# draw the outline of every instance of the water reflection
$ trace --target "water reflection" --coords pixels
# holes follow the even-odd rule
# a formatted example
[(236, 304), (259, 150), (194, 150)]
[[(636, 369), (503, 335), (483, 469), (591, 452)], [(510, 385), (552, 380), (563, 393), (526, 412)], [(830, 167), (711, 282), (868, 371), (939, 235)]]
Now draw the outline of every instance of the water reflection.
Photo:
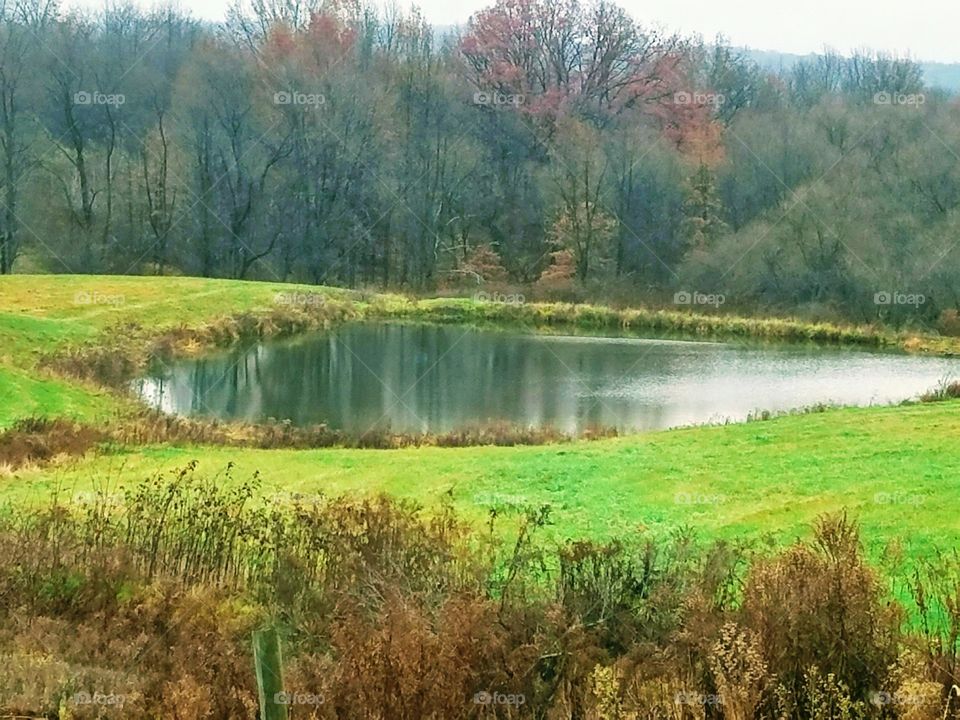
[(481, 422), (501, 420), (535, 426), (550, 425), (574, 434), (593, 424), (629, 429), (661, 428), (744, 417), (756, 409), (782, 410), (824, 402), (861, 405), (902, 400), (931, 388), (943, 377), (957, 374), (960, 361), (836, 350), (823, 350), (618, 338), (536, 336), (459, 327), (384, 323), (352, 325), (290, 342), (264, 344), (216, 356), (178, 362), (139, 383), (139, 392), (150, 404), (172, 413), (260, 421), (268, 418), (287, 419), (299, 425), (325, 422), (334, 428), (362, 431), (378, 426), (407, 431), (444, 431)]

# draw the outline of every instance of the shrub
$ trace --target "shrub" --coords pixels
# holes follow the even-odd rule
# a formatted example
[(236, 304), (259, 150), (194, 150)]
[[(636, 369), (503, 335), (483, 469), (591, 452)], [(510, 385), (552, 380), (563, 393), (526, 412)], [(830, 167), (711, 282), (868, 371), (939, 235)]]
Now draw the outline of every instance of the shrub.
[(941, 380), (935, 388), (924, 393), (920, 397), (920, 401), (926, 403), (938, 402), (960, 398), (960, 381), (953, 381), (946, 378)]
[[(845, 694), (854, 703), (868, 703), (871, 691), (890, 686), (888, 673), (897, 656), (900, 639), (899, 631), (903, 618), (898, 608), (886, 601), (876, 573), (864, 562), (857, 526), (845, 516), (820, 518), (815, 528), (815, 538), (812, 544), (798, 544), (772, 558), (755, 562), (746, 581), (741, 615), (743, 625), (756, 633), (764, 664), (773, 670), (790, 697), (811, 699), (811, 691)], [(808, 717), (818, 709), (801, 701), (797, 706), (795, 717)]]
[[(255, 718), (257, 701), (249, 634), (268, 619), (279, 627), (284, 645), (286, 690), (323, 700), (294, 708), (295, 717), (420, 720), (485, 717), (620, 720), (663, 717), (753, 720), (951, 717), (942, 694), (956, 673), (956, 562), (916, 571), (914, 587), (923, 628), (915, 637), (901, 634), (903, 608), (884, 594), (875, 572), (864, 562), (857, 527), (844, 516), (820, 519), (812, 540), (772, 553), (749, 555), (738, 545), (701, 546), (685, 532), (664, 540), (629, 536), (615, 543), (570, 542), (558, 549), (537, 535), (547, 520), (546, 508), (526, 512), (509, 545), (468, 527), (445, 505), (427, 514), (415, 505), (382, 498), (294, 498), (290, 504), (261, 501), (257, 481), (200, 476), (192, 466), (132, 486), (113, 500), (103, 496), (80, 506), (60, 502), (0, 517), (0, 714), (32, 717)], [(81, 692), (121, 696), (123, 708), (77, 704)]]

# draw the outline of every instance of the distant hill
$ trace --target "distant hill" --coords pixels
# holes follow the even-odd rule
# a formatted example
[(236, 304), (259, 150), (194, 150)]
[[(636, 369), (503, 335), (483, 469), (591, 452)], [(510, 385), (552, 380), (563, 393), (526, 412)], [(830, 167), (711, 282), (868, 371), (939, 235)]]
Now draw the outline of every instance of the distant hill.
[(929, 62), (927, 63), (920, 63), (923, 70), (926, 82), (929, 86), (941, 88), (953, 92), (960, 92), (960, 64), (956, 63), (937, 63)]
[[(960, 92), (960, 63), (918, 62), (924, 73), (925, 82), (929, 87), (942, 89), (951, 92)], [(771, 72), (776, 72), (782, 70), (788, 70), (799, 61), (812, 59), (817, 57), (817, 53), (802, 54), (786, 53), (770, 50), (761, 50), (750, 48), (741, 48), (747, 55), (763, 68)], [(457, 34), (465, 25), (439, 25), (434, 27), (435, 38), (441, 45), (446, 37)]]
[[(932, 88), (938, 88), (951, 92), (960, 92), (960, 63), (918, 62), (924, 73), (925, 83)], [(812, 53), (804, 55), (765, 50), (758, 50), (744, 47), (744, 52), (762, 67), (770, 71), (788, 70), (799, 61), (813, 59), (818, 55)]]

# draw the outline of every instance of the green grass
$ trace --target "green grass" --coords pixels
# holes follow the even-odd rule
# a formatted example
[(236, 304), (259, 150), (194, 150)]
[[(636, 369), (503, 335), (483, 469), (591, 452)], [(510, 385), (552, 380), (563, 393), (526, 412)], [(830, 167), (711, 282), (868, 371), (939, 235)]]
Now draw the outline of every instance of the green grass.
[(28, 416), (43, 415), (69, 418), (94, 422), (107, 417), (116, 410), (119, 402), (105, 391), (90, 387), (84, 387), (47, 375), (40, 376), (22, 369), (0, 365), (0, 428), (10, 426), (16, 419)]
[[(150, 447), (93, 457), (51, 469), (26, 471), (0, 482), (0, 501), (29, 502), (48, 497), (56, 487), (67, 495), (106, 486), (112, 487), (198, 459), (201, 472), (216, 473), (234, 461), (236, 479), (261, 471), (266, 495), (289, 493), (328, 494), (385, 492), (431, 505), (450, 493), (457, 508), (479, 524), (493, 505), (508, 513), (518, 507), (548, 504), (553, 508), (553, 537), (613, 537), (640, 527), (657, 535), (688, 524), (707, 537), (759, 536), (767, 534), (782, 542), (806, 534), (809, 522), (823, 512), (847, 509), (861, 521), (871, 554), (877, 554), (890, 539), (900, 538), (912, 554), (927, 554), (934, 546), (947, 547), (960, 542), (960, 517), (950, 509), (960, 495), (960, 401), (928, 405), (838, 410), (745, 424), (675, 430), (609, 440), (539, 447), (375, 450), (253, 450), (215, 447)], [(677, 503), (677, 495), (705, 496), (706, 504)], [(877, 502), (882, 492), (897, 502)]]
[[(611, 537), (639, 527), (658, 534), (689, 524), (706, 536), (769, 535), (783, 541), (802, 534), (819, 513), (847, 509), (859, 519), (873, 554), (891, 539), (901, 538), (915, 554), (960, 541), (960, 520), (951, 508), (960, 495), (960, 401), (932, 405), (837, 410), (746, 424), (649, 433), (612, 440), (537, 447), (393, 450), (254, 450), (219, 447), (136, 447), (0, 476), (0, 502), (25, 503), (42, 501), (58, 486), (70, 493), (129, 481), (197, 459), (203, 472), (217, 473), (234, 461), (238, 478), (260, 470), (266, 494), (386, 492), (432, 505), (448, 494), (470, 519), (483, 522), (491, 505), (508, 512), (519, 506), (551, 505), (555, 522), (550, 531), (557, 537)], [(91, 386), (63, 380), (37, 368), (39, 357), (71, 344), (94, 342), (100, 334), (123, 323), (136, 322), (153, 330), (212, 322), (218, 318), (272, 307), (276, 293), (296, 289), (288, 285), (195, 279), (73, 276), (17, 276), (0, 278), (0, 428), (25, 415), (68, 416), (95, 423), (131, 402)], [(413, 302), (395, 295), (355, 302), (375, 314), (425, 318), (505, 321), (502, 308), (451, 300)], [(75, 303), (78, 292), (123, 298), (122, 304)], [(562, 313), (562, 306), (531, 306), (522, 312), (532, 316)], [(678, 496), (703, 496), (704, 504), (677, 503)], [(345, 298), (349, 294), (333, 289), (301, 288)], [(596, 309), (563, 310), (592, 319)], [(897, 502), (877, 502), (877, 493), (885, 493)]]
[[(329, 288), (310, 288), (283, 284), (190, 278), (59, 275), (14, 276), (0, 277), (0, 358), (7, 362), (29, 363), (41, 354), (72, 343), (93, 341), (100, 332), (121, 323), (135, 322), (150, 328), (158, 329), (198, 325), (220, 317), (273, 307), (276, 293), (299, 290), (334, 295), (344, 295), (342, 291)], [(77, 302), (88, 298), (99, 302)]]

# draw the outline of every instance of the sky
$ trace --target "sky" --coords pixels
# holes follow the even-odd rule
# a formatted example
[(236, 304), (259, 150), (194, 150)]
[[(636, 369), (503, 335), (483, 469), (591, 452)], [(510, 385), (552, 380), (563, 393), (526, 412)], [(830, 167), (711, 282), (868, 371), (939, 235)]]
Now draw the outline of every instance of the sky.
[[(818, 52), (827, 47), (845, 54), (857, 49), (884, 50), (926, 61), (960, 62), (960, 43), (957, 36), (960, 25), (960, 3), (955, 0), (913, 0), (907, 3), (887, 0), (664, 0), (654, 3), (641, 0), (618, 0), (633, 16), (644, 24), (686, 34), (697, 33), (709, 40), (722, 33), (733, 45), (792, 53)], [(471, 14), (493, 0), (422, 0), (419, 4), (426, 18), (435, 25), (464, 24)], [(199, 19), (222, 20), (230, 0), (178, 0), (178, 4)], [(102, 7), (102, 0), (64, 0), (66, 6)]]

